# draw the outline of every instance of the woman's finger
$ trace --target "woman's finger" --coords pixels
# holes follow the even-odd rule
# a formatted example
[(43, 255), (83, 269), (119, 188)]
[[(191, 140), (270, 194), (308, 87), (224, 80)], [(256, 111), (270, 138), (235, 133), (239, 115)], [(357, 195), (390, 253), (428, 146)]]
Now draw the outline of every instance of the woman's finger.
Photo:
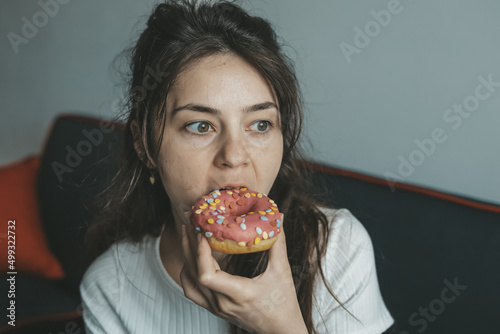
[(210, 304), (205, 297), (199, 290), (197, 286), (190, 277), (187, 271), (186, 264), (181, 271), (180, 276), (181, 283), (184, 293), (186, 297), (194, 302), (198, 305), (210, 311)]
[(278, 236), (278, 239), (273, 246), (269, 249), (269, 256), (268, 267), (273, 267), (280, 271), (284, 269), (289, 267), (286, 245), (286, 239), (285, 232), (283, 226), (284, 221), (283, 220), (284, 216), (282, 213), (281, 220), (281, 231)]
[(252, 280), (244, 277), (231, 275), (221, 270), (217, 262), (213, 257), (211, 253), (211, 248), (206, 238), (200, 235), (198, 242), (198, 256), (197, 260), (198, 280), (202, 285), (210, 289), (220, 297), (235, 296), (241, 296), (245, 291), (244, 287)]
[[(199, 283), (198, 278), (198, 274), (196, 266), (197, 259), (193, 257), (192, 247), (189, 240), (189, 234), (194, 234), (186, 230), (189, 228), (184, 225), (182, 227), (182, 243), (184, 254), (184, 266), (181, 272), (187, 285), (185, 287), (181, 276), (181, 280), (185, 295), (199, 305), (206, 308), (211, 312), (215, 314), (219, 311), (219, 306), (212, 293), (208, 288)], [(197, 247), (196, 243), (193, 247)]]

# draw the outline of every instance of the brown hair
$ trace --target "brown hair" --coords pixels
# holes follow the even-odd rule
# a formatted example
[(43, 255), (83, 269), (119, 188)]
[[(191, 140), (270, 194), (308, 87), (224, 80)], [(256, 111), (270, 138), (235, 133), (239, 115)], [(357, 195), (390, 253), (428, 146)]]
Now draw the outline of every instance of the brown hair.
[[(86, 240), (94, 258), (106, 250), (113, 243), (126, 237), (137, 243), (146, 235), (159, 236), (163, 225), (173, 223), (173, 216), (168, 197), (160, 181), (153, 185), (149, 181), (149, 177), (155, 170), (166, 117), (165, 105), (169, 90), (179, 73), (194, 61), (215, 53), (232, 53), (244, 59), (266, 78), (276, 94), (281, 116), (281, 127), (284, 140), (284, 154), (280, 170), (269, 195), (276, 202), (286, 218), (285, 227), (288, 257), (302, 314), (309, 332), (315, 333), (312, 316), (313, 297), (315, 278), (319, 274), (333, 297), (341, 304), (334, 295), (325, 279), (321, 266), (321, 262), (326, 250), (330, 228), (329, 221), (307, 194), (307, 184), (296, 163), (302, 156), (297, 145), (303, 122), (302, 103), (297, 80), (290, 60), (282, 52), (275, 33), (268, 22), (261, 18), (251, 16), (238, 6), (230, 2), (202, 2), (183, 0), (173, 0), (156, 6), (135, 46), (125, 52), (130, 56), (130, 76), (126, 109), (126, 121), (124, 149), (120, 168), (107, 191), (97, 200), (103, 204), (95, 223), (88, 230)], [(248, 277), (256, 276), (266, 269), (268, 251), (252, 254), (229, 256), (224, 268), (231, 273)], [(133, 137), (132, 124), (137, 124), (138, 137)], [(231, 325), (233, 334), (239, 330), (235, 325)]]

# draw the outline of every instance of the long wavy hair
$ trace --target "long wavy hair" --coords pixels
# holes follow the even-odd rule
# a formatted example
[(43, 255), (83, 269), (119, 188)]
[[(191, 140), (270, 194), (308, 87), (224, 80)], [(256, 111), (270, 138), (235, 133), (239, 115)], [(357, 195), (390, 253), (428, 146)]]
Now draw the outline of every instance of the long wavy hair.
[[(164, 224), (173, 224), (174, 220), (168, 196), (160, 181), (152, 185), (149, 180), (151, 173), (156, 173), (158, 157), (166, 116), (166, 102), (169, 90), (180, 72), (195, 61), (210, 55), (232, 53), (244, 59), (266, 78), (277, 97), (281, 119), (281, 127), (284, 141), (282, 165), (269, 195), (276, 202), (286, 218), (284, 226), (287, 238), (287, 252), (300, 307), (306, 325), (310, 333), (315, 333), (312, 314), (314, 284), (316, 279), (321, 278), (331, 294), (341, 305), (326, 281), (321, 265), (330, 232), (330, 223), (309, 195), (308, 185), (296, 162), (304, 159), (297, 145), (301, 131), (303, 119), (303, 107), (298, 83), (290, 60), (282, 51), (275, 32), (267, 21), (259, 17), (251, 16), (235, 3), (224, 1), (203, 2), (184, 0), (171, 0), (156, 6), (149, 18), (146, 27), (133, 47), (125, 51), (130, 65), (125, 115), (124, 146), (119, 170), (106, 190), (96, 201), (100, 206), (99, 214), (86, 233), (86, 244), (94, 259), (116, 241), (128, 238), (134, 242), (140, 242), (145, 235), (159, 236)], [(268, 256), (267, 252), (228, 256), (222, 267), (230, 273), (247, 277), (253, 277), (263, 272), (267, 266)], [(136, 139), (130, 127), (133, 123), (138, 125)], [(232, 333), (242, 332), (235, 325), (231, 324)]]

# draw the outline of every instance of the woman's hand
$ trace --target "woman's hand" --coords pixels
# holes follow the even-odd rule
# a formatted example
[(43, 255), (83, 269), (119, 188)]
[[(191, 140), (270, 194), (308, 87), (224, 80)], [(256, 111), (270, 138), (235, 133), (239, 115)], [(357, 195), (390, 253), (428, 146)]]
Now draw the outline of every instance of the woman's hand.
[(200, 233), (196, 233), (190, 225), (182, 225), (182, 241), (185, 263), (180, 276), (185, 295), (192, 301), (208, 310), (215, 315), (233, 323), (251, 332), (262, 333), (307, 333), (298, 302), (288, 261), (284, 231), (282, 230), (276, 242), (269, 251), (269, 260), (265, 272), (253, 278), (231, 275), (221, 270), (216, 260), (212, 255), (208, 241)]

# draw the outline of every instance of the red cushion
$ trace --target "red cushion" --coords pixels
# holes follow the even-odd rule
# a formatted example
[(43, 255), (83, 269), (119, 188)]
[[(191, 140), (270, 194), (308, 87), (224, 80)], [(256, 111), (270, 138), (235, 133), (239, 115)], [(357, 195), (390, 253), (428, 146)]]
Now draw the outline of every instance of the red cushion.
[[(50, 251), (47, 244), (40, 219), (35, 188), (37, 171), (40, 165), (40, 160), (38, 156), (31, 156), (20, 161), (0, 167), (0, 218), (2, 229), (0, 233), (2, 248), (0, 252), (0, 270), (5, 273), (11, 271), (26, 272), (49, 278), (61, 278), (65, 275), (60, 264)], [(8, 258), (8, 246), (12, 244), (15, 236), (15, 269), (9, 268)], [(10, 231), (8, 226), (13, 226)]]

